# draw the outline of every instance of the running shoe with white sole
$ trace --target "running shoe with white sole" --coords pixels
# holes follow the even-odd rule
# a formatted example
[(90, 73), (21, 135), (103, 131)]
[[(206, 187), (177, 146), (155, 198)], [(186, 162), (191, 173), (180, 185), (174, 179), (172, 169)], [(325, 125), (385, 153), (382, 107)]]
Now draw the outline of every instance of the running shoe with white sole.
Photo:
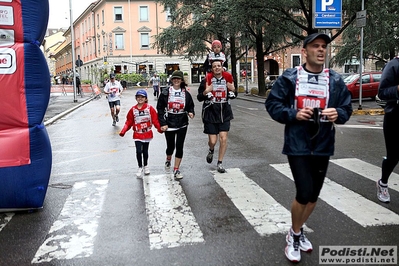
[(141, 178), (143, 173), (143, 168), (141, 167), (139, 168), (138, 169), (138, 170), (136, 174), (137, 179), (138, 178)]
[(378, 180), (377, 183), (377, 197), (381, 202), (388, 203), (390, 202), (390, 195), (388, 190), (388, 186), (383, 186), (380, 184), (380, 180)]
[(174, 171), (174, 179), (176, 180), (180, 180), (184, 177), (183, 176), (179, 170), (178, 169)]
[(171, 162), (172, 161), (166, 161), (165, 164), (165, 168), (166, 170), (170, 170)]
[(217, 166), (217, 171), (220, 173), (225, 173), (226, 171), (222, 164), (220, 163), (218, 163)]
[(149, 167), (148, 166), (144, 166), (144, 173), (145, 175), (149, 175), (150, 173)]
[[(303, 228), (300, 228), (301, 232), (299, 240), (300, 241), (299, 246), (300, 250), (306, 252), (311, 252), (313, 249), (312, 245), (308, 238), (305, 235), (303, 231)], [(292, 236), (293, 235), (290, 229), (286, 237), (286, 242), (288, 243), (293, 241)]]
[(294, 235), (290, 229), (287, 235), (286, 239), (287, 245), (285, 249), (285, 254), (288, 260), (289, 260), (292, 262), (298, 262), (301, 260), (300, 247), (300, 235)]
[(213, 159), (213, 152), (209, 151), (206, 157), (207, 164), (208, 162), (209, 164), (212, 163)]

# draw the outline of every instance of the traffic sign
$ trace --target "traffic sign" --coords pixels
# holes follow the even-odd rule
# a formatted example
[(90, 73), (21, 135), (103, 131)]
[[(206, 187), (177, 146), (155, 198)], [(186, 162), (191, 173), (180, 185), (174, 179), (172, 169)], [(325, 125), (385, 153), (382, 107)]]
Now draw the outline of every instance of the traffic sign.
[(363, 10), (356, 13), (356, 26), (359, 27), (365, 27), (366, 25), (366, 10)]
[(342, 0), (313, 0), (313, 8), (314, 12), (313, 27), (316, 28), (342, 28)]
[(75, 63), (77, 67), (79, 67), (83, 66), (83, 61), (79, 59), (75, 61), (77, 62)]

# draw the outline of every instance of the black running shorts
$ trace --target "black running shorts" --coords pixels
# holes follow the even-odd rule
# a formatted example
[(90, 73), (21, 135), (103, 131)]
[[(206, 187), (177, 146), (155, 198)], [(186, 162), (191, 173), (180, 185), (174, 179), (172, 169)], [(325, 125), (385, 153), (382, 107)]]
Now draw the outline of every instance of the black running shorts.
[(218, 132), (224, 132), (222, 131), (228, 132), (230, 128), (230, 120), (222, 123), (204, 123), (204, 131), (202, 131), (206, 134), (216, 135), (220, 133)]

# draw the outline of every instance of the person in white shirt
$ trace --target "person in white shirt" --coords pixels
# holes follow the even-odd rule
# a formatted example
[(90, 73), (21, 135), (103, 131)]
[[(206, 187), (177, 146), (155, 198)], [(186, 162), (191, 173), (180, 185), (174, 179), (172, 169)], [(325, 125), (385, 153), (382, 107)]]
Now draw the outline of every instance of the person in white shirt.
[(111, 113), (111, 116), (113, 121), (112, 126), (116, 126), (116, 122), (119, 122), (119, 117), (118, 117), (120, 110), (120, 96), (123, 90), (123, 86), (119, 82), (115, 80), (115, 74), (111, 73), (113, 74), (110, 74), (110, 81), (105, 85), (104, 92), (107, 96)]
[(154, 73), (150, 80), (150, 83), (153, 87), (154, 92), (153, 93), (154, 97), (156, 97), (156, 99), (157, 99), (159, 95), (159, 91), (160, 79), (157, 75), (158, 74)]

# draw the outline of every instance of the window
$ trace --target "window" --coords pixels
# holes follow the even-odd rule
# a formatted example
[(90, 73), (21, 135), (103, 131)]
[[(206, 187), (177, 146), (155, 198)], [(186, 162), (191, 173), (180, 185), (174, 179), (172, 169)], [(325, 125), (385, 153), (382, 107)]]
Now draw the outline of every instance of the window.
[(140, 35), (141, 45), (141, 49), (149, 49), (149, 33), (141, 33)]
[(148, 21), (148, 7), (146, 6), (140, 6), (140, 21)]
[(116, 21), (122, 21), (122, 7), (114, 7), (115, 22)]
[(99, 14), (97, 14), (97, 28), (99, 28), (99, 23), (100, 19), (99, 18)]
[(300, 56), (298, 55), (292, 55), (292, 67), (300, 66), (301, 62), (300, 61)]
[(98, 37), (98, 47), (97, 45), (98, 49), (98, 54), (102, 53), (100, 51), (101, 44), (100, 37)]
[(105, 14), (103, 9), (102, 11), (102, 25), (106, 24), (105, 23)]
[(370, 76), (368, 73), (367, 75), (363, 75), (362, 78), (362, 84), (370, 83)]
[(115, 36), (115, 49), (117, 50), (124, 49), (124, 37), (122, 33), (116, 33)]
[(381, 74), (373, 74), (373, 81), (376, 82), (380, 82), (381, 78)]
[[(167, 6), (166, 10), (165, 14), (166, 12), (166, 21), (171, 21), (172, 20), (172, 16), (170, 10), (169, 6), (168, 8)], [(195, 16), (193, 14), (193, 16), (195, 20)]]

